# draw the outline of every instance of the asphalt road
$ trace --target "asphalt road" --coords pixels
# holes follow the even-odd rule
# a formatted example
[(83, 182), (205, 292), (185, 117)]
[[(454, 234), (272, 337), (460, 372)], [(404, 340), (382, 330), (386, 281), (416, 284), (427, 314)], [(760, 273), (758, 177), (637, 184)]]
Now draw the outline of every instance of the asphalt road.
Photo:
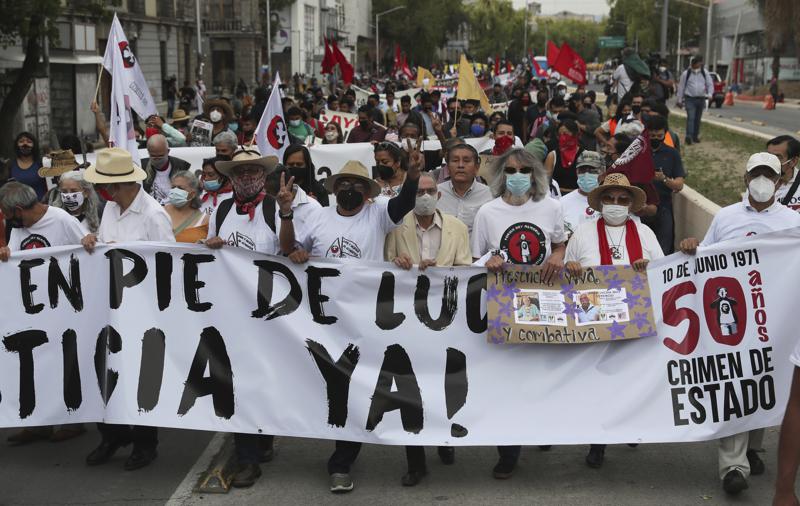
[(736, 101), (734, 106), (724, 106), (719, 109), (713, 107), (705, 111), (703, 117), (724, 123), (775, 136), (785, 134), (793, 135), (798, 138), (800, 130), (800, 106), (793, 104), (779, 104), (775, 110), (763, 110), (763, 104), (755, 102)]

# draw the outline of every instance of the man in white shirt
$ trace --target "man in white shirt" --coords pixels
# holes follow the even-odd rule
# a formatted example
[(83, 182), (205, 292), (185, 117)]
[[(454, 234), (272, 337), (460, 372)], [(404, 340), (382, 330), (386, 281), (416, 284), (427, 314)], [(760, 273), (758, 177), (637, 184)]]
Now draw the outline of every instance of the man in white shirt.
[(602, 215), (588, 204), (588, 194), (599, 185), (599, 176), (605, 172), (605, 161), (603, 155), (594, 151), (582, 151), (578, 157), (576, 163), (577, 182), (578, 188), (564, 196), (560, 199), (564, 213), (564, 228), (569, 238), (584, 222), (594, 222)]
[(690, 68), (686, 69), (680, 76), (676, 95), (678, 107), (685, 107), (687, 116), (685, 144), (689, 145), (700, 142), (699, 136), (702, 113), (706, 106), (707, 100), (714, 92), (714, 84), (709, 72), (703, 67), (703, 56), (697, 55), (692, 58)]
[(189, 162), (168, 155), (170, 151), (166, 137), (161, 134), (154, 134), (147, 141), (147, 149), (149, 157), (141, 160), (141, 165), (147, 175), (142, 184), (146, 192), (153, 196), (158, 203), (166, 204), (172, 185), (171, 178), (178, 172), (191, 169)]
[[(687, 238), (680, 242), (680, 249), (687, 254), (696, 254), (697, 248), (729, 240), (746, 241), (746, 237), (789, 228), (800, 227), (800, 215), (776, 201), (775, 193), (781, 177), (781, 162), (775, 155), (763, 152), (754, 154), (747, 161), (745, 180), (748, 190), (747, 200), (733, 204), (722, 209), (716, 214), (702, 242), (698, 243), (697, 238)], [(737, 494), (748, 488), (747, 478), (750, 474), (759, 475), (764, 472), (764, 464), (756, 451), (760, 449), (764, 432), (763, 428), (735, 435), (720, 439), (719, 452), (719, 474), (723, 482), (723, 489), (730, 494)]]
[[(97, 153), (96, 163), (85, 171), (85, 180), (103, 188), (113, 198), (105, 206), (97, 235), (89, 234), (81, 241), (87, 251), (92, 252), (98, 240), (107, 243), (141, 241), (175, 242), (170, 218), (160, 204), (144, 191), (139, 182), (145, 179), (146, 172), (133, 163), (130, 153), (124, 149), (115, 147), (102, 150)], [(110, 460), (119, 448), (133, 443), (133, 450), (123, 469), (131, 471), (147, 466), (157, 457), (157, 427), (97, 424), (102, 436), (101, 444), (87, 456), (86, 463), (91, 466), (103, 464)]]
[(776, 199), (789, 208), (796, 211), (800, 211), (800, 181), (796, 177), (800, 155), (800, 141), (792, 136), (786, 135), (781, 135), (768, 141), (766, 147), (767, 152), (776, 155), (781, 163), (782, 174), (779, 187), (776, 192)]
[(479, 208), (493, 199), (491, 192), (488, 186), (476, 180), (480, 164), (480, 158), (475, 148), (467, 144), (459, 144), (449, 149), (447, 153), (447, 169), (451, 180), (442, 182), (438, 186), (441, 196), (437, 204), (437, 208), (444, 213), (454, 216), (465, 224), (471, 234), (475, 216)]

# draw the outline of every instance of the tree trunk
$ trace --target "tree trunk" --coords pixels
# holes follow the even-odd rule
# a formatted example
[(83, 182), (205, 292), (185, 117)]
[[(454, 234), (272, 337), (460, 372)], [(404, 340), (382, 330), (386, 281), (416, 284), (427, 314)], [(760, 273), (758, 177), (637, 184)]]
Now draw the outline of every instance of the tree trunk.
[(0, 108), (0, 157), (9, 157), (13, 155), (14, 118), (21, 106), (33, 82), (42, 51), (41, 40), (44, 18), (40, 16), (33, 16), (30, 21), (31, 28), (26, 46), (25, 59), (15, 81), (11, 87)]
[(780, 66), (781, 53), (780, 49), (773, 49), (773, 57), (771, 66), (772, 76), (773, 79), (777, 80), (779, 76)]

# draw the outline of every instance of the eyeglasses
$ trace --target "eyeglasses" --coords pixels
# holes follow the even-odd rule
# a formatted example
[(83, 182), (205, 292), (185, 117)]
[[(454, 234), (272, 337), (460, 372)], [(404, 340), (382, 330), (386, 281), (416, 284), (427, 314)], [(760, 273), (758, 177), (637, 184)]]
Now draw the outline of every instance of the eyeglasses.
[(233, 170), (233, 176), (253, 176), (257, 175), (263, 171), (262, 167), (246, 166), (236, 167)]
[(365, 184), (361, 182), (354, 182), (347, 180), (336, 182), (335, 189), (336, 192), (341, 191), (348, 191), (352, 189), (359, 192), (364, 193), (366, 192), (367, 188)]
[(521, 168), (506, 166), (503, 171), (507, 174), (513, 174), (517, 173), (526, 174), (530, 174), (534, 171), (532, 167), (519, 167)]
[(624, 206), (630, 206), (632, 202), (631, 196), (625, 195), (620, 195), (615, 197), (609, 194), (605, 194), (601, 196), (601, 203), (605, 205), (612, 205), (614, 204)]
[(418, 189), (417, 192), (417, 197), (421, 197), (427, 194), (433, 196), (437, 194), (438, 192), (438, 188), (432, 188), (428, 189)]

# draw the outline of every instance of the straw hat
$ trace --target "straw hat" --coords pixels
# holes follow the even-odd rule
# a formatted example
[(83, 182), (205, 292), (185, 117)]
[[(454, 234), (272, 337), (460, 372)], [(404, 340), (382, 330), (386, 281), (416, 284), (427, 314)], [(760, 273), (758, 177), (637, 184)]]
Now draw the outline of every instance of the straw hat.
[(117, 147), (113, 147), (98, 151), (95, 163), (89, 166), (86, 170), (84, 176), (86, 181), (97, 184), (110, 183), (137, 182), (146, 179), (146, 173), (141, 167), (133, 163), (131, 155), (127, 150)]
[(324, 185), (325, 189), (330, 193), (334, 193), (334, 188), (338, 179), (344, 177), (357, 179), (362, 181), (369, 186), (370, 191), (366, 198), (372, 198), (380, 194), (381, 189), (377, 182), (370, 178), (368, 169), (362, 163), (358, 161), (351, 160), (346, 163), (338, 173), (326, 178)]
[(171, 119), (170, 118), (170, 123), (178, 123), (188, 121), (191, 117), (182, 109), (178, 108), (173, 111), (173, 115)]
[(646, 197), (644, 191), (637, 187), (632, 185), (624, 174), (617, 173), (607, 174), (602, 184), (597, 187), (588, 194), (588, 202), (590, 207), (600, 212), (602, 211), (601, 195), (607, 190), (612, 189), (620, 189), (628, 191), (631, 194), (633, 201), (630, 207), (630, 212), (634, 213), (638, 211), (645, 205)]
[(245, 165), (255, 165), (264, 168), (267, 175), (275, 169), (279, 161), (276, 156), (268, 156), (262, 157), (260, 153), (254, 148), (236, 150), (231, 161), (218, 161), (215, 165), (216, 170), (231, 179), (234, 167)]
[(208, 118), (209, 113), (212, 108), (217, 107), (222, 108), (224, 116), (223, 121), (225, 123), (229, 123), (233, 120), (234, 116), (234, 112), (232, 107), (228, 101), (221, 98), (217, 98), (206, 101), (203, 105), (204, 115)]
[(38, 175), (43, 178), (60, 176), (62, 174), (71, 171), (76, 170), (79, 166), (71, 149), (65, 149), (67, 150), (53, 151), (49, 154), (50, 161), (51, 159), (50, 167), (43, 167), (38, 170)]

